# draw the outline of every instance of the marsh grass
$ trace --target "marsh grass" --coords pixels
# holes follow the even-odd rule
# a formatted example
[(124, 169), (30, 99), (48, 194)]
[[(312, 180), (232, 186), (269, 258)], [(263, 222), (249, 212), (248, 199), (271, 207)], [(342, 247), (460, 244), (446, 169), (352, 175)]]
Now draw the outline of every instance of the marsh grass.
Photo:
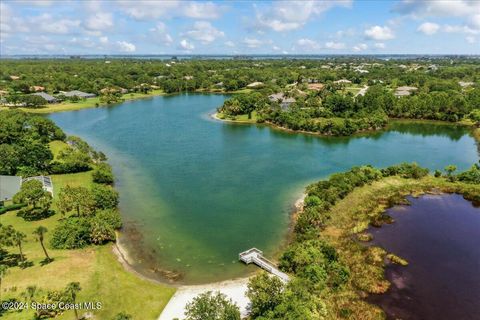
[(363, 241), (370, 241), (372, 236), (365, 232), (368, 227), (377, 224), (380, 228), (382, 223), (391, 222), (390, 218), (386, 218), (385, 210), (393, 205), (408, 203), (405, 198), (408, 194), (416, 197), (426, 193), (462, 193), (467, 200), (476, 200), (480, 194), (480, 186), (476, 185), (456, 182), (450, 182), (443, 178), (436, 178), (430, 175), (420, 179), (405, 179), (398, 176), (387, 177), (364, 186), (355, 189), (343, 199), (337, 202), (328, 212), (329, 217), (319, 237), (334, 246), (338, 253), (342, 262), (346, 264), (350, 270), (351, 278), (341, 291), (331, 293), (324, 300), (338, 318), (353, 319), (384, 319), (383, 311), (377, 306), (367, 303), (364, 299), (370, 294), (378, 294), (386, 292), (390, 285), (385, 276), (386, 260), (405, 266), (408, 262), (392, 253), (388, 253), (382, 248), (366, 245)]

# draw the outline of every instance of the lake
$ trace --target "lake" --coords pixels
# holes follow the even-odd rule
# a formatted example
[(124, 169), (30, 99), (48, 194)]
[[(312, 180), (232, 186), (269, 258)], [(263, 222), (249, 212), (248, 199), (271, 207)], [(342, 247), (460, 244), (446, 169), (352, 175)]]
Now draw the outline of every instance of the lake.
[(370, 296), (369, 300), (380, 305), (386, 312), (389, 319), (413, 320), (418, 319), (457, 320), (478, 319), (480, 314), (480, 249), (479, 245), (480, 233), (480, 208), (476, 208), (459, 194), (448, 195), (428, 195), (415, 199), (410, 197), (411, 206), (395, 206), (386, 212), (395, 219), (395, 223), (370, 230), (374, 238), (373, 243), (408, 260), (410, 265), (403, 267), (394, 265), (387, 267), (386, 275), (392, 285), (386, 294)]
[(479, 159), (478, 151), (474, 140), (465, 128), (445, 125), (395, 123), (386, 131), (348, 138), (342, 137), (321, 137), (305, 134), (293, 134), (261, 125), (232, 124), (213, 120), (209, 115), (228, 97), (219, 95), (187, 94), (126, 102), (115, 106), (52, 114), (50, 118), (68, 133), (80, 136), (108, 155), (117, 179), (116, 185), (121, 197), (120, 207), (125, 224), (120, 240), (135, 261), (134, 267), (150, 277), (164, 278), (163, 270), (171, 270), (181, 274), (180, 283), (202, 283), (244, 276), (256, 268), (252, 266), (247, 267), (238, 262), (238, 253), (252, 247), (262, 249), (267, 257), (275, 257), (288, 233), (291, 213), (295, 200), (299, 198), (307, 184), (336, 172), (347, 170), (352, 166), (367, 164), (382, 167), (406, 161), (414, 161), (432, 169), (442, 169), (447, 165), (455, 163), (460, 170), (466, 169)]

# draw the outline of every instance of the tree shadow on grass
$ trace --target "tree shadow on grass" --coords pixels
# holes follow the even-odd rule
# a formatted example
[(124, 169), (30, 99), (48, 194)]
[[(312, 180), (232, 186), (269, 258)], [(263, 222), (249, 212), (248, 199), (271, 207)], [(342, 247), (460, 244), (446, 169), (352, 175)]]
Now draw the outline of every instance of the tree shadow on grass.
[(43, 266), (47, 265), (55, 260), (53, 259), (55, 258), (51, 258), (49, 259), (46, 258), (40, 262), (40, 265)]

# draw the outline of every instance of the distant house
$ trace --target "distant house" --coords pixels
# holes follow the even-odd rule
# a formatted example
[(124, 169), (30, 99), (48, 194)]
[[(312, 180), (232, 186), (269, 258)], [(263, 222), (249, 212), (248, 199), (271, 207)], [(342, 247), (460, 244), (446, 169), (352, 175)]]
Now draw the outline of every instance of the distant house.
[(336, 84), (351, 84), (352, 82), (352, 81), (345, 79), (341, 79), (333, 82)]
[(19, 192), (21, 187), (22, 179), (21, 177), (17, 176), (8, 176), (0, 175), (0, 201), (2, 201), (11, 200), (15, 194)]
[(417, 87), (409, 86), (403, 86), (397, 88), (394, 94), (396, 97), (400, 97), (407, 96), (411, 95), (412, 92), (418, 90), (418, 88)]
[(324, 84), (320, 83), (309, 83), (307, 86), (308, 89), (311, 90), (321, 91), (324, 87)]
[(259, 88), (264, 86), (264, 83), (262, 82), (254, 82), (249, 84), (245, 87), (250, 88)]
[(44, 92), (37, 92), (32, 94), (33, 95), (39, 96), (43, 98), (49, 103), (54, 103), (58, 102), (58, 99)]
[(92, 93), (87, 93), (77, 90), (72, 90), (74, 91), (65, 92), (64, 95), (66, 97), (71, 97), (76, 96), (80, 98), (91, 98), (96, 97), (96, 95)]
[(291, 104), (296, 102), (295, 98), (291, 97), (287, 97), (283, 94), (285, 93), (277, 93), (273, 94), (268, 97), (270, 101), (279, 103), (282, 109), (287, 109)]
[(474, 84), (474, 82), (467, 82), (459, 81), (458, 84), (463, 88), (471, 86), (475, 85)]
[(44, 190), (52, 194), (53, 197), (53, 184), (50, 177), (48, 176), (33, 176), (35, 177), (30, 177), (23, 179), (22, 183), (32, 180), (36, 180), (41, 182)]
[(31, 91), (40, 92), (45, 90), (45, 87), (41, 86), (34, 86), (30, 87), (30, 89)]

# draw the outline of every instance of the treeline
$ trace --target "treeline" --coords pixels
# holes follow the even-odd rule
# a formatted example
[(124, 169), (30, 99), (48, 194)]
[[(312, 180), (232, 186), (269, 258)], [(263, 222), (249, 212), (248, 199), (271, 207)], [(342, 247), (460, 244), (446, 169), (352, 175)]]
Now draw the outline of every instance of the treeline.
[[(322, 83), (332, 82), (339, 79), (347, 79), (356, 85), (361, 83), (372, 85), (381, 80), (384, 85), (392, 87), (407, 85), (415, 85), (430, 90), (458, 89), (458, 80), (479, 81), (480, 63), (478, 59), (443, 59), (381, 60), (373, 57), (345, 58), (340, 57), (320, 60), (279, 59), (263, 60), (178, 60), (113, 59), (107, 63), (104, 59), (40, 60), (2, 60), (2, 67), (0, 71), (0, 90), (23, 93), (35, 92), (35, 86), (43, 86), (48, 93), (57, 93), (61, 91), (78, 90), (100, 94), (102, 89), (113, 87), (123, 88), (128, 90), (142, 92), (156, 86), (168, 93), (174, 93), (199, 90), (217, 90), (232, 91), (244, 88), (252, 82), (263, 82), (265, 87), (280, 90), (289, 84), (307, 82), (311, 80)], [(368, 73), (358, 73), (358, 68), (368, 68)], [(429, 64), (435, 64), (439, 70), (429, 70)]]
[[(95, 164), (102, 175), (111, 175), (111, 171), (108, 165), (104, 154), (96, 151), (78, 137), (67, 137), (63, 131), (49, 119), (39, 116), (35, 116), (18, 110), (0, 111), (0, 174), (7, 175), (19, 175), (25, 177), (52, 173), (56, 174), (82, 172), (92, 170)], [(54, 141), (61, 141), (67, 144), (55, 160), (49, 144)]]
[(256, 121), (271, 123), (292, 130), (300, 130), (329, 135), (350, 135), (357, 132), (380, 129), (387, 124), (389, 118), (419, 119), (438, 120), (456, 122), (463, 119), (469, 119), (480, 124), (480, 88), (473, 88), (467, 91), (439, 91), (423, 92), (409, 96), (398, 98), (394, 96), (393, 92), (382, 85), (374, 85), (368, 89), (364, 96), (359, 95), (355, 97), (350, 93), (345, 93), (334, 86), (327, 86), (319, 92), (304, 92), (297, 90), (285, 91), (285, 96), (292, 97), (296, 100), (287, 106), (282, 105), (282, 101), (269, 100), (267, 96), (273, 92), (265, 88), (260, 92), (234, 96), (226, 101), (218, 110), (224, 115), (233, 119), (239, 115), (248, 114), (250, 118), (252, 113), (256, 112), (257, 116)]
[[(13, 205), (6, 208), (10, 210), (19, 209), (16, 215), (28, 221), (39, 221), (58, 213), (61, 215), (60, 223), (53, 229), (50, 244), (53, 249), (73, 249), (92, 244), (102, 244), (116, 239), (115, 231), (121, 227), (121, 219), (117, 208), (119, 199), (118, 194), (113, 187), (114, 177), (105, 155), (96, 151), (84, 141), (77, 137), (66, 137), (65, 133), (50, 120), (37, 116), (18, 111), (0, 111), (0, 174), (30, 176), (51, 173), (58, 174), (79, 172), (93, 170), (91, 174), (93, 183), (87, 179), (84, 186), (66, 186), (60, 189), (54, 204), (51, 193), (45, 190), (42, 182), (36, 179), (24, 180), (19, 191), (13, 198)], [(0, 264), (18, 265), (22, 267), (28, 266), (28, 262), (22, 251), (22, 244), (28, 236), (8, 225), (0, 229), (3, 234), (0, 244)], [(18, 260), (6, 263), (3, 247), (18, 246), (19, 250)], [(51, 150), (51, 143), (60, 143), (61, 147), (55, 160)], [(46, 256), (47, 262), (52, 262), (43, 243), (43, 236), (48, 230), (42, 227), (41, 244)]]

